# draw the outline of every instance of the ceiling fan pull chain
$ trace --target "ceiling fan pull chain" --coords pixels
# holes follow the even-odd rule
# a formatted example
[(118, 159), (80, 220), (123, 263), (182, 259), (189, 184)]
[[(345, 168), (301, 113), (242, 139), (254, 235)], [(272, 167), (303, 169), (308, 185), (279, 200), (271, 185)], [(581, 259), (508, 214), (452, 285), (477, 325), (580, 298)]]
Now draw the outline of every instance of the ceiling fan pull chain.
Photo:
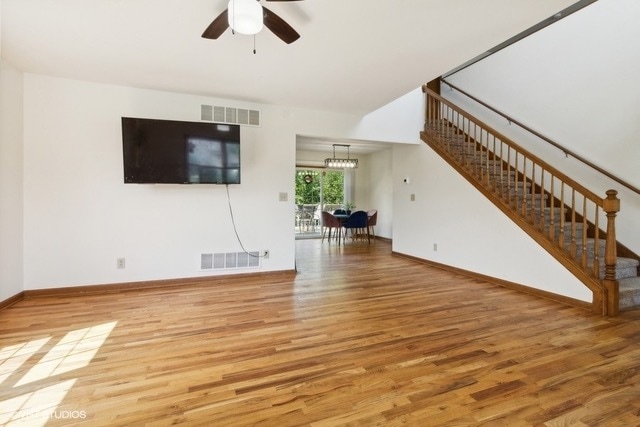
[(254, 42), (253, 53), (255, 56), (256, 52), (256, 36), (254, 33), (253, 38), (253, 44)]

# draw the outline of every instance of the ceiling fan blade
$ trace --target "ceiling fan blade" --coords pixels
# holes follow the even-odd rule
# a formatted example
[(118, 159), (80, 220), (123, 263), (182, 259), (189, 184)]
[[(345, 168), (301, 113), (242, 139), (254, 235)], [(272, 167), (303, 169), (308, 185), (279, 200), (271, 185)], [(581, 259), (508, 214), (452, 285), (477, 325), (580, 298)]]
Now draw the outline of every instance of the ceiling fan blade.
[(263, 6), (264, 16), (264, 25), (270, 30), (278, 37), (286, 43), (289, 44), (297, 40), (300, 36), (294, 29), (281, 18), (273, 12)]
[(219, 16), (214, 19), (211, 23), (205, 30), (202, 35), (203, 38), (212, 39), (216, 39), (221, 36), (224, 32), (229, 26), (228, 21), (228, 9), (225, 9)]

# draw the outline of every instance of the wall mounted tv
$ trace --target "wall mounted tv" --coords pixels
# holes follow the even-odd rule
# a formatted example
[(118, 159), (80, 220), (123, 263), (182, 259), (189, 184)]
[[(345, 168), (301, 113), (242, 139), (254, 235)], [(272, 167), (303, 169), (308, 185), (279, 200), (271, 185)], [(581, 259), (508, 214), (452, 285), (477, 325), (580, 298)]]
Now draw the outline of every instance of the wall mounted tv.
[(240, 125), (234, 125), (122, 117), (123, 154), (124, 166), (124, 183), (209, 184), (240, 184)]

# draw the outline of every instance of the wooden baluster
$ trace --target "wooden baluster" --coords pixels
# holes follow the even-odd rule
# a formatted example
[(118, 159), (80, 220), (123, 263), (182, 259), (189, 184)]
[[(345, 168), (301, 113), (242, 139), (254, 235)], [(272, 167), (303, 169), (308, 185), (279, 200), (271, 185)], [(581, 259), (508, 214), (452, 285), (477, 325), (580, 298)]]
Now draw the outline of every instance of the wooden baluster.
[(437, 120), (438, 132), (438, 143), (441, 147), (442, 143), (442, 140), (445, 129), (444, 123), (445, 119), (444, 118), (445, 116), (441, 102), (438, 99), (437, 102), (438, 113), (441, 117)]
[[(511, 145), (507, 145), (507, 156), (509, 159), (507, 170), (507, 196), (509, 199), (509, 206), (511, 206), (511, 183), (512, 185), (511, 178)], [(518, 155), (516, 154), (514, 161), (513, 174), (514, 177), (517, 176), (516, 171), (518, 168)], [(518, 189), (518, 180), (514, 178), (513, 183)]]
[(444, 106), (441, 102), (441, 107), (444, 111), (443, 112), (444, 117), (443, 122), (443, 129), (441, 142), (441, 146), (446, 149), (446, 139), (448, 135), (449, 129), (449, 123), (448, 108), (445, 104)]
[(532, 190), (530, 193), (530, 217), (531, 223), (534, 223), (535, 218), (536, 198), (536, 192), (535, 188), (536, 184), (535, 177), (535, 172), (536, 164), (532, 159), (531, 164), (531, 182)]
[(488, 133), (486, 129), (483, 128), (483, 130), (480, 141), (478, 141), (478, 145), (476, 146), (476, 150), (474, 154), (474, 172), (481, 180), (483, 175), (482, 164), (482, 159), (483, 153), (482, 148), (484, 139), (488, 137)]
[(439, 127), (440, 125), (439, 137), (439, 141), (438, 141), (441, 147), (444, 145), (444, 142), (447, 131), (448, 124), (447, 120), (446, 109), (445, 105), (444, 107), (440, 101), (439, 103), (439, 107), (440, 113), (443, 116), (438, 121)]
[[(456, 144), (456, 150), (460, 163), (464, 160), (463, 156), (463, 152), (460, 148), (464, 146), (465, 136), (465, 117), (459, 114), (458, 121), (457, 137)], [(461, 119), (461, 124), (460, 122)]]
[(469, 121), (467, 118), (463, 116), (462, 121), (463, 127), (462, 132), (462, 136), (461, 134), (462, 140), (459, 149), (460, 158), (463, 163), (466, 159), (464, 154), (466, 150), (465, 149), (465, 148), (468, 143), (469, 135)]
[(425, 115), (424, 130), (426, 133), (429, 129), (428, 128), (429, 123), (430, 125), (431, 113), (430, 109), (431, 103), (431, 96), (425, 91), (426, 87), (424, 85), (423, 88), (423, 93), (424, 91), (426, 97), (425, 108)]
[(477, 175), (478, 173), (478, 155), (479, 142), (482, 141), (484, 133), (484, 129), (481, 125), (480, 130), (479, 140), (478, 138), (476, 141), (476, 143), (473, 148), (471, 152), (472, 153), (470, 166), (473, 173)]
[(581, 263), (583, 268), (586, 269), (587, 267), (587, 235), (588, 227), (586, 207), (587, 199), (583, 195), (582, 219), (582, 242)]
[[(518, 187), (519, 179), (519, 168), (518, 163), (519, 157), (519, 153), (518, 151), (514, 149), (515, 153), (514, 174), (513, 186), (514, 185), (516, 189)], [(517, 212), (519, 208), (519, 198), (517, 197), (517, 193), (518, 192), (514, 191), (514, 207)], [(522, 184), (526, 186), (526, 182), (522, 182), (524, 183)]]
[(437, 132), (439, 129), (439, 124), (437, 118), (438, 114), (437, 109), (437, 100), (429, 95), (428, 107), (426, 108), (430, 109), (430, 113), (431, 127), (432, 130)]
[(575, 195), (575, 190), (576, 189), (572, 188), (571, 213), (571, 236), (570, 249), (570, 253), (572, 257), (576, 257), (577, 253), (576, 230), (576, 217), (575, 202), (576, 204)]
[(555, 182), (553, 175), (551, 177), (549, 194), (550, 192), (550, 206), (549, 224), (546, 224), (546, 219), (543, 211), (541, 211), (541, 218), (542, 230), (544, 230), (547, 225), (549, 228), (549, 236), (552, 241), (555, 240), (555, 190), (554, 186)]
[[(522, 177), (523, 188), (527, 188), (528, 177), (526, 173), (527, 162), (527, 158), (522, 154), (522, 172), (518, 171), (518, 175)], [(516, 197), (520, 204), (520, 210), (522, 214), (527, 202), (528, 196), (525, 191), (522, 197)], [(517, 196), (517, 189), (519, 188), (518, 184), (519, 180), (516, 180), (516, 184), (515, 193)]]
[[(454, 147), (458, 145), (459, 141), (459, 119), (460, 115), (457, 111), (453, 111), (453, 118), (452, 123), (453, 121), (452, 132), (452, 137), (450, 140), (450, 152), (455, 154), (454, 149)], [(456, 157), (458, 156), (453, 156)]]
[(444, 105), (441, 102), (441, 108), (443, 108), (444, 118), (447, 122), (443, 122), (443, 129), (442, 138), (441, 142), (443, 147), (446, 148), (446, 142), (448, 137), (449, 131), (449, 113), (448, 106)]
[(467, 154), (468, 164), (471, 169), (472, 163), (472, 156), (474, 156), (475, 150), (475, 144), (478, 139), (478, 124), (474, 122), (474, 124), (473, 139), (469, 141), (469, 143), (467, 147)]
[(449, 108), (450, 120), (448, 124), (448, 129), (447, 148), (450, 153), (451, 151), (451, 142), (454, 138), (455, 136), (455, 121), (456, 113), (453, 109)]
[(483, 167), (484, 159), (484, 146), (485, 140), (489, 139), (489, 131), (485, 129), (484, 135), (480, 142), (478, 149), (476, 162), (478, 163), (476, 167), (481, 181), (484, 181), (484, 165)]
[[(545, 177), (544, 172), (544, 168), (540, 167), (541, 171), (540, 192), (539, 210), (540, 212), (540, 220), (538, 225), (540, 229), (540, 230), (544, 230), (544, 205), (543, 203), (545, 191), (544, 188), (544, 181)], [(536, 218), (534, 216), (533, 222), (535, 223), (536, 222)], [(535, 208), (532, 212), (535, 216)]]
[(593, 269), (594, 276), (598, 278), (600, 277), (599, 270), (600, 248), (600, 238), (599, 215), (599, 207), (596, 205), (594, 205), (594, 222), (595, 226), (594, 241), (595, 239), (593, 262), (594, 262)]
[(566, 219), (564, 209), (565, 211), (565, 185), (564, 181), (561, 181), (560, 190), (561, 199), (560, 200), (560, 221), (559, 236), (560, 248), (564, 250), (565, 244), (565, 237), (566, 239), (565, 231), (565, 227)]
[(488, 133), (486, 143), (484, 150), (484, 169), (483, 167), (484, 173), (484, 180), (487, 186), (490, 186), (490, 165), (489, 161), (490, 147), (490, 141), (491, 137), (495, 138), (494, 134), (489, 135)]
[(503, 151), (504, 145), (504, 141), (501, 140), (500, 143), (499, 154), (500, 164), (500, 168), (499, 170), (500, 174), (498, 179), (499, 183), (498, 182), (499, 188), (499, 194), (501, 198), (504, 198), (504, 167), (503, 169), (504, 163)]
[(497, 187), (496, 188), (497, 176), (497, 171), (496, 166), (497, 162), (496, 153), (496, 138), (494, 134), (491, 152), (491, 158), (492, 162), (491, 164), (492, 172), (491, 176), (492, 180), (492, 190), (495, 191)]
[(605, 253), (605, 274), (603, 284), (606, 290), (607, 311), (606, 315), (614, 316), (618, 314), (619, 308), (619, 284), (616, 278), (617, 250), (616, 245), (616, 239), (615, 218), (620, 209), (620, 201), (617, 197), (617, 191), (613, 190), (606, 191), (607, 196), (603, 201), (603, 209), (606, 213), (607, 219), (607, 223)]

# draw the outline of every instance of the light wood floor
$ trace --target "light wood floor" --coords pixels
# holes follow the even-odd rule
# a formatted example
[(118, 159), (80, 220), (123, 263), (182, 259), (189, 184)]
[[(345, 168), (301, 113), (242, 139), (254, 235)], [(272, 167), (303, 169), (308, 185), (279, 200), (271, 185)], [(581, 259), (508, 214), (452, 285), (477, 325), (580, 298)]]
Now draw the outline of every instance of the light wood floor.
[(640, 312), (627, 312), (613, 320), (391, 256), (389, 243), (332, 245), (314, 240), (297, 241), (299, 273), (187, 284), (179, 287), (71, 297), (43, 297), (28, 299), (0, 311), (0, 426), (12, 417), (30, 426), (44, 424), (37, 417), (55, 410), (48, 425), (135, 426), (145, 425), (260, 426), (414, 425), (419, 426), (627, 426), (640, 425)]

